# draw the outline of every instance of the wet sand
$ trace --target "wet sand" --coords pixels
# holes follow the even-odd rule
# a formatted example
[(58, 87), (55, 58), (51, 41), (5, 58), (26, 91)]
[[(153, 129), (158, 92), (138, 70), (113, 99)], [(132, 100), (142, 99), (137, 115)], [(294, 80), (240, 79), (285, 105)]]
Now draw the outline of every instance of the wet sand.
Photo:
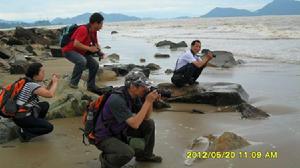
[[(300, 148), (300, 131), (299, 127), (300, 121), (300, 115), (296, 113), (293, 109), (286, 109), (283, 107), (279, 110), (269, 107), (264, 110), (272, 114), (271, 118), (264, 120), (242, 120), (239, 113), (234, 112), (222, 113), (207, 112), (206, 114), (197, 114), (185, 112), (154, 112), (152, 116), (156, 122), (156, 140), (155, 153), (163, 156), (163, 163), (159, 164), (140, 163), (130, 162), (140, 167), (159, 167), (163, 168), (168, 167), (185, 167), (183, 163), (185, 154), (184, 151), (194, 138), (201, 136), (210, 134), (219, 135), (226, 131), (231, 131), (245, 138), (250, 141), (257, 142), (253, 144), (257, 144), (236, 151), (249, 152), (278, 152), (278, 159), (269, 159), (241, 158), (237, 155), (235, 159), (209, 159), (195, 162), (192, 167), (243, 167), (247, 168), (258, 167), (298, 167), (298, 155)], [(1, 167), (24, 168), (46, 168), (61, 167), (72, 168), (76, 167), (81, 168), (93, 168), (99, 167), (98, 157), (99, 152), (94, 146), (85, 146), (82, 142), (81, 131), (77, 128), (81, 127), (81, 118), (77, 118), (59, 119), (51, 121), (55, 126), (54, 132), (48, 135), (36, 138), (32, 141), (28, 143), (21, 143), (17, 140), (11, 142), (0, 146)], [(198, 108), (208, 110), (208, 107), (201, 108), (198, 104)], [(179, 107), (184, 109), (184, 104)], [(279, 114), (286, 110), (285, 114)], [(187, 109), (190, 105), (185, 105)], [(273, 109), (277, 112), (272, 113)], [(11, 156), (18, 156), (16, 158)]]

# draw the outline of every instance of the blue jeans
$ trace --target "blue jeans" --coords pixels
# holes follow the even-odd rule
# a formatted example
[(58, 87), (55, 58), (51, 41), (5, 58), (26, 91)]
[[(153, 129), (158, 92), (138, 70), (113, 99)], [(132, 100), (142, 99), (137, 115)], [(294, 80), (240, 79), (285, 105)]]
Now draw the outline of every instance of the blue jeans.
[(73, 85), (77, 86), (80, 80), (84, 69), (88, 68), (89, 70), (89, 74), (87, 84), (87, 88), (94, 88), (96, 87), (95, 83), (96, 77), (97, 72), (99, 68), (99, 64), (98, 63), (92, 56), (93, 55), (86, 55), (84, 56), (79, 53), (74, 51), (72, 51), (64, 53), (65, 58), (69, 60), (71, 62), (75, 64), (74, 68), (73, 69), (72, 75), (70, 83)]

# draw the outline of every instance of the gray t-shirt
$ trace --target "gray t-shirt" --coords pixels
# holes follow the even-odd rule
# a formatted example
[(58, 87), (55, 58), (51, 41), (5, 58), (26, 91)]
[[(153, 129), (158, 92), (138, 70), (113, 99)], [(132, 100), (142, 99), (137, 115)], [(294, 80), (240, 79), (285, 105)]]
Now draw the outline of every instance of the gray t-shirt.
[(191, 50), (189, 50), (187, 51), (178, 58), (176, 65), (175, 70), (177, 70), (184, 66), (185, 65), (193, 62), (196, 61), (200, 60), (201, 62), (201, 58), (198, 57), (191, 52)]
[(41, 85), (37, 83), (33, 82), (29, 82), (25, 84), (25, 85), (21, 91), (17, 98), (17, 105), (23, 105), (29, 100), (31, 96), (33, 96), (31, 100), (26, 106), (31, 107), (35, 105), (39, 102), (38, 96), (33, 93), (35, 90), (41, 87)]

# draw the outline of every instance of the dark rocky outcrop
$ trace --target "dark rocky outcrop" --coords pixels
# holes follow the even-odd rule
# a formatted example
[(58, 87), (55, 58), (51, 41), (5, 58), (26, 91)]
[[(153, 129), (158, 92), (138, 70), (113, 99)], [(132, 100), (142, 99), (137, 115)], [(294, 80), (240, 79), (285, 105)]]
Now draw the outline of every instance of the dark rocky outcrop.
[(142, 63), (146, 62), (146, 59), (142, 58), (140, 60), (141, 64)]
[(188, 47), (188, 46), (185, 41), (182, 41), (178, 43), (171, 43), (170, 45), (170, 49), (175, 49), (184, 47)]
[(191, 103), (208, 104), (216, 106), (237, 105), (248, 101), (248, 95), (241, 85), (232, 83), (223, 83), (219, 82), (221, 83), (201, 83), (198, 85), (188, 86), (180, 88), (176, 88), (175, 85), (168, 83), (163, 83), (158, 85), (159, 90), (160, 89), (170, 89), (172, 92), (172, 98), (168, 99), (168, 102), (174, 102)]
[(11, 53), (9, 49), (6, 47), (0, 46), (0, 58), (5, 59), (9, 59), (11, 57)]
[(144, 67), (148, 68), (153, 71), (155, 70), (159, 70), (161, 67), (159, 65), (152, 63), (150, 63)]
[(155, 44), (156, 48), (157, 47), (170, 46), (173, 42), (172, 41), (164, 40), (165, 41), (161, 41)]
[(122, 64), (108, 65), (104, 65), (104, 67), (113, 71), (119, 76), (124, 76), (126, 75), (135, 68), (141, 69), (144, 74), (145, 74), (148, 78), (150, 74), (150, 70), (155, 70), (160, 69), (159, 65), (158, 65), (151, 63), (145, 66), (138, 65), (132, 64)]
[(166, 69), (165, 72), (167, 74), (172, 74), (173, 72), (173, 70), (171, 69)]
[(171, 41), (166, 40), (162, 40), (164, 41), (161, 41), (155, 44), (156, 48), (157, 47), (169, 46), (171, 50), (172, 49), (176, 49), (182, 47), (188, 47), (188, 46), (185, 41), (182, 41), (178, 43), (175, 43)]
[(119, 32), (115, 31), (112, 31), (111, 34), (117, 34)]
[(180, 88), (175, 87), (173, 84), (165, 83), (159, 84), (158, 87), (159, 89), (170, 90), (173, 96), (165, 101), (172, 103), (189, 103), (204, 104), (208, 104), (214, 106), (219, 107), (217, 111), (221, 112), (224, 111), (229, 111), (233, 112), (236, 111), (241, 113), (241, 118), (250, 119), (263, 119), (269, 117), (269, 114), (247, 103), (248, 99), (248, 95), (241, 85), (232, 83), (217, 83), (200, 83), (199, 85), (187, 86)]
[(171, 56), (168, 54), (163, 54), (157, 53), (153, 56), (156, 58), (169, 58)]

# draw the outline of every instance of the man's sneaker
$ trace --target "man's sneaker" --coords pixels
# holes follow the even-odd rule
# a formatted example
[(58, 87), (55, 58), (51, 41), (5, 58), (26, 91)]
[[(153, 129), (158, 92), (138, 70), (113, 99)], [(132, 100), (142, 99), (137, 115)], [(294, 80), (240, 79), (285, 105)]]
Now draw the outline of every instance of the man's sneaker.
[(17, 128), (16, 132), (21, 143), (22, 142), (29, 142), (30, 140), (30, 138), (26, 137), (22, 128)]
[(150, 162), (161, 163), (162, 161), (162, 157), (161, 156), (157, 156), (153, 154), (152, 156), (148, 157), (145, 156), (141, 157), (136, 157), (135, 160), (141, 162)]
[(74, 89), (78, 89), (78, 86), (73, 84), (69, 83), (69, 87)]

